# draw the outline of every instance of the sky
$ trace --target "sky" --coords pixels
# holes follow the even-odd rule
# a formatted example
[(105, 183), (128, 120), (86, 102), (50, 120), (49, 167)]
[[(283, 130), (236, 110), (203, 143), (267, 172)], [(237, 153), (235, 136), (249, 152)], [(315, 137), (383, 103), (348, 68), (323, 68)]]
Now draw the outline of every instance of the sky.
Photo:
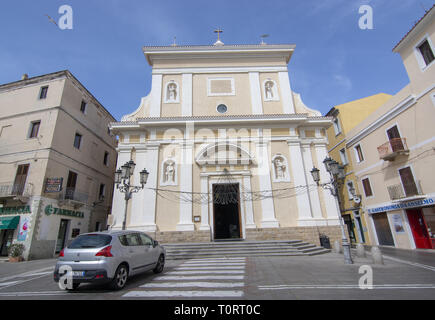
[[(2, 0), (0, 6), (0, 84), (16, 81), (25, 73), (32, 77), (67, 69), (94, 95), (117, 120), (138, 108), (141, 98), (149, 94), (151, 83), (151, 69), (142, 52), (142, 46), (164, 46), (173, 44), (175, 36), (177, 45), (212, 45), (218, 38), (213, 31), (218, 27), (222, 28), (221, 40), (226, 44), (259, 44), (261, 35), (268, 34), (265, 42), (269, 44), (295, 44), (296, 48), (288, 66), (292, 90), (300, 94), (305, 104), (326, 114), (333, 106), (379, 93), (395, 94), (409, 82), (402, 60), (392, 49), (433, 4), (434, 0), (265, 0), (161, 0), (157, 1), (141, 0), (20, 0), (8, 1)], [(61, 29), (48, 19), (48, 14), (59, 26), (63, 15), (58, 9), (63, 5), (68, 5), (73, 9), (72, 29)], [(363, 29), (359, 28), (359, 21), (367, 11), (358, 13), (362, 5), (370, 5), (373, 13), (373, 29)]]

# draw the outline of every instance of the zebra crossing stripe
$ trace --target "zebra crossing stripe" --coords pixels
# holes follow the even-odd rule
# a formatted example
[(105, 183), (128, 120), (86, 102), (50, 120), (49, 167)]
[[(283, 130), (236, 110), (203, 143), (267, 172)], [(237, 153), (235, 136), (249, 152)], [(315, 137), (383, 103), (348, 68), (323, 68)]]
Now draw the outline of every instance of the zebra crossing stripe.
[(243, 266), (224, 266), (222, 267), (178, 267), (174, 269), (176, 270), (243, 270), (246, 268)]
[(165, 273), (165, 274), (170, 275), (178, 275), (187, 274), (185, 275), (192, 274), (244, 274), (244, 270), (197, 270), (191, 271), (193, 270), (189, 269), (185, 271), (173, 271)]
[(213, 288), (224, 288), (241, 287), (245, 286), (243, 282), (231, 282), (227, 283), (217, 282), (188, 282), (176, 283), (168, 282), (164, 282), (162, 283), (150, 283), (140, 286), (142, 288), (169, 288), (174, 287), (178, 288), (187, 287)]
[(222, 290), (218, 290), (208, 291), (202, 290), (200, 291), (132, 291), (124, 295), (124, 297), (132, 298), (155, 297), (214, 297), (243, 297), (243, 291)]
[(153, 279), (156, 280), (172, 280), (176, 281), (195, 280), (243, 280), (245, 276), (223, 276), (215, 275), (217, 276), (210, 275), (206, 275), (208, 276), (163, 276)]
[(214, 264), (206, 263), (208, 264), (202, 263), (184, 263), (179, 266), (187, 266), (192, 267), (199, 266), (197, 267), (206, 266), (212, 266), (210, 265), (219, 266), (244, 266), (247, 264), (243, 263), (218, 263)]

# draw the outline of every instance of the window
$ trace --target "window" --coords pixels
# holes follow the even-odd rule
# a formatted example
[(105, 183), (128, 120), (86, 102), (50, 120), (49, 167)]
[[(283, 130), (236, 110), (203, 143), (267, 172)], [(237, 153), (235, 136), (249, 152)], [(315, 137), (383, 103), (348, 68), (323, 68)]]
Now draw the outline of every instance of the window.
[(99, 201), (104, 200), (105, 194), (105, 184), (100, 184), (99, 193), (99, 198), (97, 199), (101, 200)]
[(74, 198), (74, 194), (76, 186), (77, 180), (77, 175), (75, 172), (69, 171), (66, 188), (65, 193), (65, 199), (69, 199), (73, 200)]
[(80, 110), (84, 115), (86, 111), (87, 104), (84, 100), (83, 102), (82, 100)]
[(219, 104), (217, 107), (217, 111), (222, 114), (227, 112), (228, 109), (226, 105), (222, 104)]
[(358, 145), (354, 147), (356, 155), (357, 162), (361, 162), (364, 161), (364, 157), (362, 151), (362, 149), (360, 145)]
[(348, 164), (348, 161), (345, 148), (344, 148), (339, 151), (342, 163), (344, 165)]
[(105, 166), (106, 164), (106, 166), (108, 165), (109, 153), (106, 151), (105, 150), (103, 162)]
[(135, 233), (130, 233), (132, 234), (128, 234), (120, 236), (119, 237), (120, 243), (124, 246), (139, 246), (140, 244), (140, 239), (139, 235)]
[(371, 186), (369, 179), (370, 178), (364, 178), (366, 179), (362, 179), (363, 189), (364, 189), (365, 195), (366, 197), (370, 197), (374, 195), (373, 194)]
[(31, 122), (29, 136), (29, 138), (36, 138), (38, 135), (39, 130), (41, 121), (33, 121), (35, 122)]
[(140, 235), (139, 233), (139, 235), (141, 239), (142, 245), (147, 246), (152, 246), (153, 244), (153, 240), (146, 235), (141, 233)]
[(399, 173), (403, 187), (404, 190), (407, 197), (417, 195), (419, 194), (417, 186), (415, 181), (413, 175), (412, 171), (410, 167), (404, 167), (406, 168), (399, 169)]
[(48, 86), (43, 86), (45, 87), (41, 87), (40, 92), (39, 99), (46, 99), (48, 90)]
[(417, 47), (424, 61), (426, 66), (428, 65), (435, 59), (434, 54), (430, 45), (427, 39)]
[(74, 147), (78, 149), (80, 149), (81, 141), (82, 137), (83, 136), (78, 133), (76, 133), (74, 141)]
[(337, 135), (341, 133), (341, 129), (340, 125), (339, 120), (338, 118), (334, 118), (333, 122), (334, 132), (335, 130), (335, 135)]

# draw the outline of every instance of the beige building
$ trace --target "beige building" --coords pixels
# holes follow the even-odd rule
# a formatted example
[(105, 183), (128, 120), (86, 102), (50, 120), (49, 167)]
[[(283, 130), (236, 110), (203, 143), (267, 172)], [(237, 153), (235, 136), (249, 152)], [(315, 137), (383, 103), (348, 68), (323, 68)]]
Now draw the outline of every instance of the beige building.
[(349, 132), (346, 146), (350, 151), (359, 188), (362, 192), (363, 209), (367, 218), (370, 238), (373, 244), (392, 246), (403, 248), (434, 248), (435, 216), (435, 182), (433, 175), (435, 168), (435, 129), (434, 124), (435, 112), (435, 8), (434, 6), (408, 33), (395, 47), (393, 51), (400, 54), (409, 77), (410, 83), (374, 112), (364, 121)]
[[(209, 46), (182, 46), (144, 47), (143, 51), (152, 71), (152, 86), (150, 94), (143, 98), (138, 109), (110, 126), (113, 133), (119, 136), (118, 167), (132, 159), (136, 164), (134, 183), (139, 185), (139, 171), (146, 168), (150, 173), (145, 189), (134, 194), (128, 205), (126, 223), (128, 229), (142, 230), (165, 242), (184, 241), (215, 241), (229, 239), (301, 239), (319, 243), (319, 233), (325, 233), (333, 241), (341, 238), (336, 201), (329, 191), (316, 186), (309, 171), (315, 166), (320, 168), (323, 182), (329, 177), (321, 163), (327, 155), (327, 140), (325, 131), (331, 124), (331, 117), (322, 117), (320, 113), (305, 106), (299, 95), (291, 90), (287, 66), (295, 49), (295, 45), (225, 45), (219, 41)], [(122, 228), (125, 208), (124, 195), (115, 188), (111, 221), (113, 230)]]
[(334, 107), (326, 114), (333, 117), (333, 125), (327, 130), (328, 142), (328, 152), (331, 158), (344, 166), (345, 174), (345, 178), (339, 189), (340, 204), (340, 208), (343, 219), (347, 227), (349, 238), (352, 243), (361, 243), (370, 244), (370, 239), (368, 235), (368, 230), (365, 218), (361, 211), (362, 204), (360, 195), (361, 193), (356, 182), (354, 174), (354, 167), (352, 159), (346, 146), (348, 134), (354, 127), (365, 119), (369, 115), (391, 98), (391, 95), (380, 93), (375, 95), (352, 101)]
[(108, 123), (114, 121), (113, 117), (68, 70), (36, 77), (28, 78), (25, 74), (21, 81), (0, 85), (0, 243), (1, 255), (7, 255), (7, 249), (12, 242), (23, 243), (26, 249), (25, 258), (32, 259), (52, 257), (78, 234), (107, 228), (107, 217), (111, 204), (113, 185), (113, 174), (116, 164), (116, 139), (108, 130)]

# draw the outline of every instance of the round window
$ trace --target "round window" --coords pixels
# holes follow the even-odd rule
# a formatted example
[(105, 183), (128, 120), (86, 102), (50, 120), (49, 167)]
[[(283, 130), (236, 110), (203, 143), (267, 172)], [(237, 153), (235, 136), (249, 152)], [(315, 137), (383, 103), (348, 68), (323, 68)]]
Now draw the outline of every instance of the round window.
[(218, 112), (224, 114), (222, 113), (226, 113), (228, 109), (226, 105), (222, 104), (221, 104), (217, 106), (217, 110)]

